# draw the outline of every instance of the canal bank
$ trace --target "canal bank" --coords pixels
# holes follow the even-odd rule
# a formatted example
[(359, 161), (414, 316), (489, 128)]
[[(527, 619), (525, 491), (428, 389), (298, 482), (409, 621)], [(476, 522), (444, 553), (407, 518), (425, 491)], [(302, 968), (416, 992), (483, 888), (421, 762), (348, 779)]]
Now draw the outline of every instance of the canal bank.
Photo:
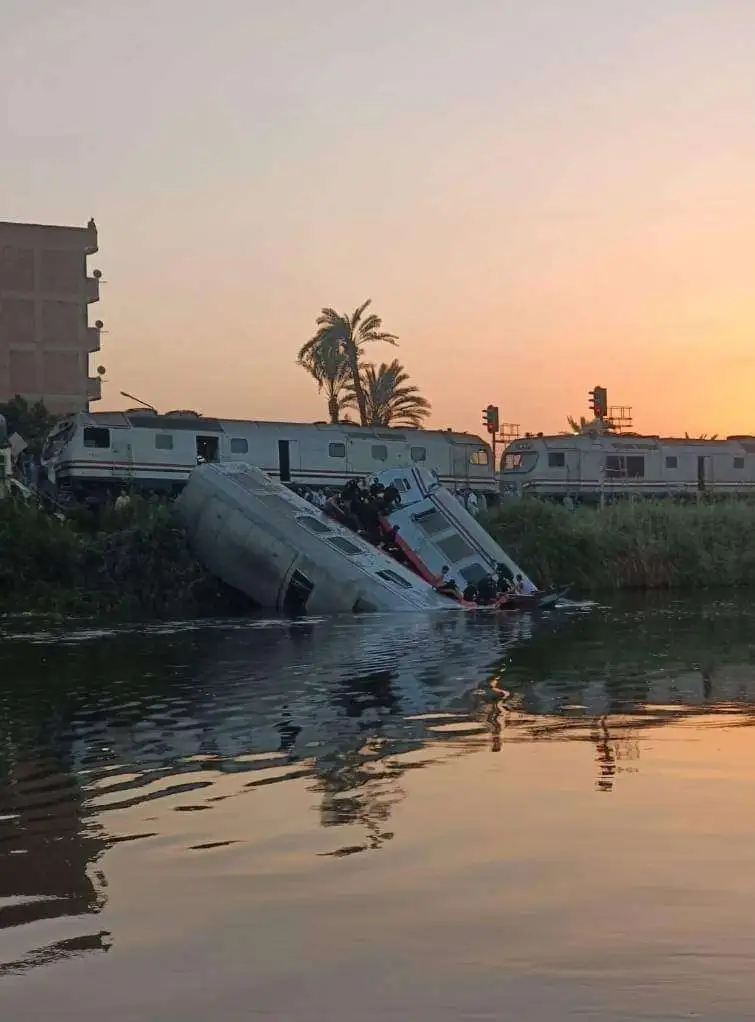
[[(0, 501), (0, 610), (18, 612), (33, 611), (153, 619), (214, 616), (248, 612), (250, 603), (212, 578), (195, 558), (169, 504), (135, 498), (124, 508), (107, 507), (96, 512), (75, 512), (65, 520), (18, 501)], [(698, 590), (703, 588), (755, 586), (755, 505), (731, 500), (696, 504), (664, 502), (618, 503), (600, 511), (591, 507), (567, 508), (559, 504), (525, 499), (505, 502), (480, 520), (493, 536), (542, 588), (572, 583), (576, 595), (597, 595), (627, 590)]]

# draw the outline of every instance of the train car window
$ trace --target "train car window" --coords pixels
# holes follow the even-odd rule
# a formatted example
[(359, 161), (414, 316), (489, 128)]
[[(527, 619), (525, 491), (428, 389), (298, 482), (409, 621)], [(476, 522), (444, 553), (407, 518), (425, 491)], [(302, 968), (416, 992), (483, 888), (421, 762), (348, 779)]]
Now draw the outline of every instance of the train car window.
[(734, 469), (744, 469), (745, 465), (745, 461), (744, 457), (734, 457), (733, 461), (733, 465)]
[(522, 453), (510, 453), (503, 456), (503, 471), (508, 472), (527, 472), (531, 471), (535, 464), (538, 456), (535, 452), (526, 452)]
[(470, 464), (478, 466), (488, 466), (489, 462), (488, 452), (484, 449), (473, 451), (470, 457)]
[(244, 438), (233, 437), (230, 441), (230, 450), (232, 454), (244, 454), (248, 453), (248, 441)]
[(667, 456), (665, 460), (665, 465), (667, 469), (674, 469), (678, 468), (678, 456)]
[(315, 517), (307, 516), (300, 516), (296, 519), (303, 527), (316, 534), (326, 534), (332, 531), (327, 525)]
[(86, 427), (83, 432), (83, 443), (86, 448), (91, 448), (106, 449), (110, 447), (110, 429), (101, 427)]
[(475, 562), (459, 570), (459, 573), (468, 584), (475, 584), (479, 582), (484, 578), (490, 576), (491, 572), (478, 562)]
[(337, 458), (346, 458), (346, 446), (342, 443), (330, 443), (328, 449), (330, 457)]
[(386, 569), (377, 572), (378, 576), (399, 586), (405, 588), (412, 588), (412, 584), (392, 571)]
[(410, 453), (411, 459), (416, 462), (421, 462), (426, 460), (426, 447), (410, 447)]
[(548, 456), (548, 467), (555, 468), (565, 467), (565, 454), (562, 452), (551, 452)]
[(172, 450), (174, 446), (172, 434), (165, 434), (157, 433), (155, 436), (155, 448), (159, 450)]
[(644, 466), (644, 456), (628, 456), (626, 459), (626, 474), (628, 478), (644, 478), (645, 473)]
[(625, 476), (626, 471), (623, 457), (615, 456), (607, 456), (605, 460), (605, 476), (608, 478), (619, 478)]
[(335, 536), (329, 540), (330, 544), (348, 555), (352, 556), (364, 553), (362, 549), (348, 539), (339, 536)]
[(371, 449), (373, 459), (380, 461), (387, 461), (387, 446), (383, 445), (373, 445)]

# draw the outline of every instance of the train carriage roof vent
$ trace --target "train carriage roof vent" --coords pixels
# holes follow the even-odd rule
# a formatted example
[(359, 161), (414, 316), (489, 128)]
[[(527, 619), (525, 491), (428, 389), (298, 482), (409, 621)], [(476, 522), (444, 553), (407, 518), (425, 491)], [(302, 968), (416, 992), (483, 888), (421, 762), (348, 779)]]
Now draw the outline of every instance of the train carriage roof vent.
[(127, 408), (123, 414), (130, 415), (134, 415), (136, 414), (146, 416), (155, 416), (159, 413), (154, 409), (149, 409), (142, 407), (136, 407), (132, 408)]
[(179, 409), (177, 410), (171, 410), (166, 412), (164, 416), (190, 418), (202, 418), (202, 414), (194, 410), (184, 409)]

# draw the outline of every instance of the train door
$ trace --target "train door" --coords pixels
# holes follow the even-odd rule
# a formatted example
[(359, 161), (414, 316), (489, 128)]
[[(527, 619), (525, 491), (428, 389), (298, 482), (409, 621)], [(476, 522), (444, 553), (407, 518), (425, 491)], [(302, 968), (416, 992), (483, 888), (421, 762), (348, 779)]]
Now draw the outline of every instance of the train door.
[[(450, 452), (450, 473), (453, 478), (454, 486), (459, 487), (463, 487), (468, 486), (469, 482), (470, 458), (470, 451), (469, 447), (451, 443), (447, 448)], [(441, 474), (445, 474), (446, 468), (445, 465), (441, 471)]]
[(133, 449), (132, 442), (133, 430), (110, 428), (111, 443), (111, 472), (112, 476), (121, 480), (125, 479), (130, 487), (133, 480)]
[(217, 462), (219, 459), (219, 437), (217, 434), (213, 435), (202, 435), (198, 434), (196, 437), (196, 451), (197, 459), (201, 459), (205, 462)]
[(698, 490), (702, 491), (706, 489), (707, 485), (713, 481), (712, 464), (712, 460), (709, 456), (699, 455), (697, 458), (697, 484)]
[(579, 491), (581, 484), (581, 451), (574, 449), (566, 452), (566, 477), (568, 485)]
[[(278, 439), (277, 444), (277, 474), (281, 482), (286, 483), (290, 483), (295, 477), (299, 475), (299, 455), (298, 442), (286, 439)], [(306, 478), (302, 478), (303, 483), (309, 480)]]

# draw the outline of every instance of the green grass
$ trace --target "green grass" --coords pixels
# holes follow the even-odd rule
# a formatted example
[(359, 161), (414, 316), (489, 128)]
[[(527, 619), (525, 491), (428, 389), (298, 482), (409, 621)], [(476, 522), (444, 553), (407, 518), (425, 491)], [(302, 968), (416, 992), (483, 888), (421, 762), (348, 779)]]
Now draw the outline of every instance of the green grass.
[(620, 502), (601, 509), (583, 506), (570, 510), (559, 504), (527, 498), (505, 502), (481, 521), (509, 554), (542, 586), (572, 583), (584, 591), (635, 589), (696, 588), (708, 586), (755, 586), (755, 505), (746, 502), (724, 501), (680, 504), (660, 501)]
[(130, 506), (122, 511), (106, 508), (97, 521), (87, 511), (62, 521), (37, 508), (15, 500), (0, 501), (0, 610), (21, 612), (32, 611), (93, 616), (115, 616), (141, 619), (230, 614), (244, 604), (238, 597), (207, 574), (194, 557), (169, 505), (134, 498)]

